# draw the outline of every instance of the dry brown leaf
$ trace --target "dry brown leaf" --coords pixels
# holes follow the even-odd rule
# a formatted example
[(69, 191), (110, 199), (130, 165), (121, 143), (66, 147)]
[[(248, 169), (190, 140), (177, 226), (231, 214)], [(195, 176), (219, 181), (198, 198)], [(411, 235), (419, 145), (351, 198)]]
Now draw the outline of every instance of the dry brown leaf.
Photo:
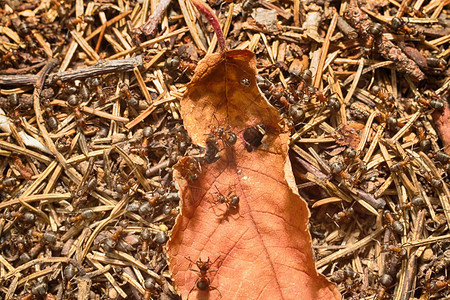
[(435, 110), (432, 115), (437, 131), (444, 147), (444, 151), (448, 154), (450, 154), (450, 129), (449, 131), (450, 125), (449, 127), (450, 119), (450, 107), (447, 101), (444, 101), (444, 107), (443, 111), (441, 111)]
[(360, 141), (360, 133), (361, 131), (364, 127), (364, 125), (356, 122), (352, 122), (337, 129), (333, 137), (336, 141), (337, 144), (343, 146), (348, 146), (354, 149), (356, 149)]
[[(196, 144), (204, 145), (209, 133), (217, 126), (227, 127), (239, 137), (234, 147), (224, 146), (219, 160), (211, 164), (203, 164), (199, 178), (194, 181), (186, 180), (181, 174), (189, 160), (185, 159), (176, 167), (175, 177), (179, 185), (182, 201), (181, 213), (176, 222), (168, 245), (169, 267), (176, 286), (183, 299), (219, 299), (340, 299), (340, 295), (335, 286), (316, 273), (311, 245), (311, 238), (307, 228), (309, 213), (305, 202), (290, 188), (296, 185), (287, 156), (289, 135), (280, 130), (278, 112), (266, 102), (259, 92), (256, 83), (256, 59), (252, 52), (244, 50), (233, 50), (208, 56), (201, 61), (181, 103), (181, 111), (186, 129)], [(246, 128), (264, 123), (267, 132), (260, 145), (253, 153), (246, 150), (243, 133)], [(216, 261), (207, 274), (211, 287), (205, 291), (200, 291), (194, 286), (199, 277), (196, 266), (191, 264), (199, 259)], [(219, 192), (224, 195), (236, 195), (240, 197), (239, 207), (235, 208), (215, 203)]]

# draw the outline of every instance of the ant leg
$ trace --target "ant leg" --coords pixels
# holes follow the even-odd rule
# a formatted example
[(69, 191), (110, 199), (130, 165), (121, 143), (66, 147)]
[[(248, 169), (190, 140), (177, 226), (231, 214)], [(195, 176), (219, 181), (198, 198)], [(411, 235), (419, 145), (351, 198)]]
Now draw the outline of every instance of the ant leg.
[(186, 258), (190, 263), (188, 268), (190, 268), (193, 263), (195, 266), (195, 262), (190, 259), (190, 257), (185, 256), (185, 260)]
[(196, 286), (199, 279), (197, 277), (197, 279), (194, 284), (192, 288), (190, 290), (186, 298), (186, 300), (188, 300), (191, 293), (194, 289)]
[(215, 262), (221, 257), (219, 256), (210, 264), (211, 266), (215, 264)]
[(223, 297), (220, 291), (217, 287), (214, 287), (210, 286), (209, 288), (210, 292), (212, 290), (217, 290), (218, 294), (219, 293), (221, 299)]

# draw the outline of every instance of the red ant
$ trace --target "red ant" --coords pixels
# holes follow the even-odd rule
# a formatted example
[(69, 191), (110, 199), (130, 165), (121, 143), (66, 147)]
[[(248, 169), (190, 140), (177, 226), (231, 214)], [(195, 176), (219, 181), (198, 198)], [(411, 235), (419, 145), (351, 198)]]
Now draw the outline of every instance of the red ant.
[(129, 223), (128, 220), (123, 220), (119, 222), (119, 225), (114, 232), (104, 243), (104, 249), (109, 252), (115, 249), (115, 248), (120, 237), (124, 234), (124, 230), (128, 227)]
[(134, 97), (133, 96), (129, 88), (128, 84), (124, 83), (121, 83), (120, 85), (119, 83), (120, 93), (127, 101), (128, 105), (136, 109), (139, 105), (139, 100)]
[(363, 49), (366, 53), (369, 53), (374, 47), (376, 39), (380, 37), (383, 32), (383, 27), (381, 24), (377, 23), (373, 23), (369, 28), (368, 36), (365, 42)]
[(68, 218), (68, 221), (71, 223), (73, 223), (85, 220), (89, 220), (93, 218), (94, 217), (94, 213), (93, 210), (89, 209), (87, 209), (76, 216)]
[(219, 191), (217, 187), (218, 186), (215, 186), (216, 190), (217, 190), (218, 194), (216, 197), (216, 199), (213, 206), (225, 203), (228, 209), (233, 208), (237, 208), (239, 205), (239, 196), (235, 195), (233, 190), (230, 190), (226, 196)]
[(179, 65), (180, 69), (182, 69), (184, 73), (186, 70), (193, 71), (191, 72), (195, 71), (195, 69), (197, 65), (195, 63), (182, 60)]
[(276, 101), (278, 101), (282, 106), (286, 108), (289, 107), (290, 104), (288, 100), (284, 94), (285, 94), (285, 91), (282, 85), (280, 84), (278, 85), (273, 85), (269, 86), (268, 91), (270, 93), (270, 97)]
[(86, 124), (86, 119), (82, 113), (80, 109), (80, 100), (78, 96), (74, 94), (71, 94), (67, 100), (67, 103), (73, 108), (75, 116), (77, 126), (81, 128), (82, 128), (86, 127), (87, 123)]
[(206, 140), (206, 148), (205, 153), (204, 160), (207, 164), (211, 164), (215, 162), (219, 159), (220, 159), (220, 155), (216, 155), (220, 152), (218, 145), (217, 140), (215, 135), (211, 133)]
[(151, 140), (153, 136), (154, 130), (151, 126), (148, 126), (143, 129), (143, 137), (142, 141), (141, 146), (138, 152), (141, 157), (146, 157), (149, 153), (150, 140)]
[[(204, 158), (206, 163), (209, 164), (216, 162), (221, 156), (217, 154), (220, 152), (219, 147), (217, 140), (220, 139), (223, 145), (231, 148), (235, 144), (237, 140), (236, 134), (230, 131), (230, 125), (225, 129), (220, 126), (214, 126), (211, 132), (208, 136), (205, 142), (206, 146), (205, 154)], [(219, 122), (216, 117), (217, 122)]]
[(444, 108), (444, 104), (442, 100), (437, 97), (434, 97), (434, 99), (430, 100), (420, 96), (416, 96), (415, 99), (416, 101), (425, 106), (427, 106), (439, 111), (442, 111)]
[(429, 67), (434, 69), (438, 71), (442, 71), (446, 69), (447, 65), (446, 61), (444, 59), (440, 59), (436, 57), (430, 56), (432, 57), (427, 57), (427, 64)]
[(332, 218), (334, 222), (344, 221), (342, 220), (347, 219), (349, 218), (354, 214), (354, 210), (353, 207), (348, 207), (350, 208), (346, 208), (341, 211), (334, 214)]
[(181, 158), (177, 165), (178, 169), (182, 176), (186, 178), (188, 181), (192, 182), (197, 180), (202, 171), (200, 162), (199, 158), (193, 157), (184, 157), (182, 158)]
[(152, 278), (148, 278), (144, 283), (145, 292), (144, 293), (143, 300), (149, 300), (154, 299), (153, 296), (155, 296), (156, 289), (155, 280)]
[(404, 258), (405, 258), (407, 254), (407, 250), (405, 248), (393, 245), (388, 244), (384, 244), (382, 250), (382, 252), (392, 252), (399, 256), (397, 257)]
[(425, 133), (425, 130), (424, 125), (420, 120), (415, 123), (415, 127), (417, 130), (417, 134), (419, 138), (419, 147), (422, 152), (427, 153), (431, 150), (431, 143), (430, 139), (428, 139)]
[(386, 294), (386, 290), (387, 290), (389, 286), (391, 286), (393, 282), (393, 277), (388, 274), (384, 274), (378, 279), (379, 285), (379, 286), (375, 300), (380, 300), (385, 299)]
[(429, 282), (426, 287), (426, 291), (430, 294), (433, 294), (438, 292), (438, 291), (447, 287), (450, 285), (450, 280), (442, 281), (444, 280), (434, 280), (430, 282)]
[(391, 25), (393, 29), (398, 31), (403, 32), (407, 34), (412, 36), (416, 36), (419, 35), (419, 31), (416, 29), (405, 24), (403, 20), (401, 18), (395, 17), (391, 20)]
[(0, 191), (4, 189), (11, 189), (16, 186), (17, 181), (15, 177), (9, 177), (5, 178), (0, 178)]
[(237, 137), (235, 133), (231, 132), (230, 128), (232, 127), (228, 126), (225, 130), (224, 128), (219, 126), (220, 127), (215, 127), (212, 132), (216, 138), (222, 140), (222, 143), (227, 146), (230, 147), (231, 147), (236, 143), (237, 139)]
[(390, 211), (386, 210), (384, 213), (384, 216), (385, 218), (389, 223), (394, 232), (395, 232), (400, 235), (403, 235), (404, 228), (403, 224), (394, 218)]
[(127, 182), (123, 184), (119, 183), (116, 186), (116, 191), (121, 194), (128, 193), (131, 189), (132, 188), (136, 185), (136, 181), (134, 178), (130, 178)]
[[(216, 139), (218, 139), (222, 140), (223, 145), (225, 145), (229, 147), (231, 147), (236, 143), (237, 139), (237, 138), (236, 134), (231, 131), (231, 125), (230, 127), (229, 125), (225, 128), (221, 126), (212, 126), (212, 130), (210, 136), (214, 135)], [(219, 125), (220, 123), (216, 116), (214, 115), (213, 115), (216, 120)]]
[(343, 180), (348, 182), (352, 185), (356, 185), (358, 183), (358, 179), (355, 175), (351, 175), (347, 172), (345, 171), (345, 167), (343, 163), (339, 161), (336, 161), (330, 166), (331, 172), (334, 175), (339, 175)]
[(150, 232), (147, 228), (143, 228), (145, 229), (141, 232), (140, 239), (142, 243), (141, 244), (141, 249), (138, 253), (141, 261), (145, 261), (148, 254), (149, 245), (151, 240), (151, 236)]
[(408, 156), (407, 155), (406, 159), (397, 163), (394, 163), (390, 168), (391, 172), (396, 173), (397, 173), (401, 172), (404, 167), (409, 163), (411, 162), (411, 158)]
[(90, 86), (95, 88), (95, 95), (101, 105), (105, 103), (106, 101), (106, 96), (102, 88), (102, 82), (101, 78), (95, 77), (90, 80)]
[(55, 115), (52, 107), (48, 99), (46, 99), (43, 101), (43, 105), (45, 108), (45, 112), (46, 112), (48, 117), (47, 122), (47, 123), (51, 130), (53, 130), (57, 129), (58, 125), (58, 121)]
[(374, 95), (379, 98), (384, 102), (390, 106), (392, 105), (393, 107), (393, 103), (395, 99), (393, 95), (382, 90), (379, 86), (376, 85), (372, 86), (372, 87), (370, 92)]
[[(215, 287), (210, 286), (210, 280), (206, 274), (213, 272), (217, 272), (219, 270), (209, 270), (214, 263), (220, 258), (218, 257), (212, 262), (210, 261), (209, 256), (205, 262), (200, 258), (195, 262), (189, 258), (185, 257), (190, 262), (189, 266), (189, 270), (197, 273), (198, 277), (194, 285), (189, 292), (186, 299), (189, 299), (189, 296), (196, 286), (198, 290), (202, 291), (217, 290), (222, 298), (222, 293)], [(191, 269), (191, 264), (195, 264), (199, 270)]]

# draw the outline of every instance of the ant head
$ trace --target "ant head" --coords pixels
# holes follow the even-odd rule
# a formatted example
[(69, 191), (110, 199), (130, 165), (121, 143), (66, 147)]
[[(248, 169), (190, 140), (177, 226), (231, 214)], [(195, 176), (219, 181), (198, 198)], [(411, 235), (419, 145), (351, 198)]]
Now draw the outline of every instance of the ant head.
[(200, 258), (197, 260), (196, 264), (199, 269), (199, 270), (204, 271), (208, 270), (211, 265), (211, 263), (209, 257), (204, 261)]

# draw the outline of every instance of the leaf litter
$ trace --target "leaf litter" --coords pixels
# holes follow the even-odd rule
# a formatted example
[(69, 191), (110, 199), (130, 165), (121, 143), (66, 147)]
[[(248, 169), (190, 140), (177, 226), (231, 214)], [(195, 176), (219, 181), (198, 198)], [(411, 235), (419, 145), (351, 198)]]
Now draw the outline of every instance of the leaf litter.
[[(236, 298), (247, 299), (263, 298), (268, 299), (339, 299), (340, 295), (335, 286), (316, 272), (311, 246), (311, 238), (307, 228), (309, 212), (305, 202), (291, 189), (295, 186), (288, 156), (289, 133), (282, 129), (278, 112), (261, 95), (256, 84), (256, 59), (254, 54), (247, 50), (231, 50), (223, 53), (207, 56), (200, 62), (181, 102), (181, 112), (185, 127), (195, 144), (205, 145), (207, 137), (218, 127), (236, 134), (237, 142), (232, 146), (220, 143), (219, 160), (209, 164), (200, 159), (201, 169), (196, 180), (189, 176), (182, 177), (186, 170), (185, 164), (175, 165), (176, 172), (174, 176), (180, 188), (181, 198), (181, 212), (173, 229), (168, 245), (169, 266), (177, 288), (183, 298), (200, 299)], [(250, 152), (246, 145), (249, 141), (244, 139), (244, 132), (259, 125), (265, 129), (260, 145)], [(196, 271), (192, 271), (192, 264), (198, 260), (218, 261), (203, 279)], [(236, 207), (218, 202), (217, 196), (230, 197), (230, 195), (239, 196), (239, 203)], [(199, 288), (198, 281), (208, 281), (209, 288), (205, 290)]]

